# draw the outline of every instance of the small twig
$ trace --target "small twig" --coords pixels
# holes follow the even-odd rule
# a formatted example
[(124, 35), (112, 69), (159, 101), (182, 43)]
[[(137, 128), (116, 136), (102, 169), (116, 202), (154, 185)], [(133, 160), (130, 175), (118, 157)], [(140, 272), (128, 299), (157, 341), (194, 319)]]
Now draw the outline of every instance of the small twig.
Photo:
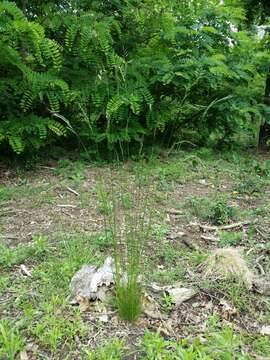
[(265, 272), (261, 264), (260, 263), (256, 263), (256, 265), (259, 269), (261, 273), (261, 275), (265, 275)]
[(67, 190), (76, 195), (77, 196), (79, 196), (79, 193), (73, 189), (68, 186), (66, 186)]
[(65, 214), (65, 215), (70, 217), (73, 218), (74, 216), (67, 212), (63, 210), (62, 213)]
[(76, 205), (66, 204), (61, 204), (57, 205), (58, 207), (63, 208), (77, 208), (77, 206)]
[(203, 288), (199, 286), (198, 287), (200, 292), (203, 293), (208, 296), (214, 299), (219, 301), (220, 303), (220, 298), (219, 298), (211, 293), (212, 292), (207, 289)]
[(251, 248), (247, 251), (246, 255), (248, 256), (252, 251), (257, 250), (254, 248), (255, 247)]
[(259, 263), (261, 259), (265, 258), (264, 257), (264, 254), (261, 255), (256, 259), (256, 263)]
[(0, 215), (0, 217), (5, 216), (16, 214), (16, 211), (14, 210), (1, 210)]
[(255, 261), (255, 267), (256, 265), (259, 269), (261, 273), (261, 275), (265, 275), (265, 272), (261, 264), (260, 263), (260, 259), (261, 261), (264, 257), (264, 254), (260, 255)]

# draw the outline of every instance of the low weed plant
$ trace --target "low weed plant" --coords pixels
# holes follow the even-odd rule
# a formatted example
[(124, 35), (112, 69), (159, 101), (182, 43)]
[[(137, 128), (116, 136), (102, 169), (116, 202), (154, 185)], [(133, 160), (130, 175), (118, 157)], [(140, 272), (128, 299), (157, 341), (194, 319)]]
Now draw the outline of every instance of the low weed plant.
[(214, 225), (220, 225), (229, 223), (231, 221), (236, 219), (237, 215), (237, 208), (231, 204), (228, 197), (223, 195), (219, 195), (212, 199), (208, 198), (191, 197), (186, 201), (185, 206), (193, 216), (195, 216), (200, 220), (209, 222)]
[(252, 176), (250, 176), (244, 175), (246, 176), (241, 176), (235, 187), (235, 191), (242, 195), (246, 195), (250, 196), (260, 194), (263, 190), (265, 186), (265, 185), (263, 181), (260, 176), (256, 175)]

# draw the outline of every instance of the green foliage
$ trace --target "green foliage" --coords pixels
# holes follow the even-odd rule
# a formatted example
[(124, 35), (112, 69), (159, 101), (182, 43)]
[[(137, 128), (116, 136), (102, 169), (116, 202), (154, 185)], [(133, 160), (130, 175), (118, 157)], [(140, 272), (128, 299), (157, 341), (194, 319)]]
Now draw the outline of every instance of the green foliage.
[(28, 147), (37, 149), (44, 144), (46, 139), (54, 135), (63, 136), (67, 135), (66, 125), (51, 118), (50, 112), (58, 112), (60, 108), (60, 103), (67, 104), (69, 100), (69, 89), (67, 83), (58, 76), (62, 63), (62, 57), (59, 45), (55, 41), (45, 37), (45, 32), (40, 24), (29, 21), (14, 3), (5, 1), (0, 4), (0, 32), (1, 36), (0, 45), (0, 66), (5, 71), (0, 71), (0, 86), (2, 95), (0, 102), (1, 109), (0, 122), (0, 143), (6, 143), (18, 154), (22, 153)]
[(34, 236), (32, 245), (25, 245), (19, 246), (15, 250), (1, 242), (0, 243), (0, 250), (2, 255), (0, 259), (0, 268), (6, 269), (11, 268), (16, 265), (22, 264), (26, 259), (30, 258), (33, 260), (39, 260), (43, 258), (47, 251), (47, 238), (43, 236)]
[(96, 350), (95, 351), (91, 351), (87, 349), (84, 350), (86, 355), (86, 359), (89, 360), (120, 360), (124, 354), (124, 346), (123, 342), (118, 339), (115, 339), (110, 342), (107, 343), (102, 346), (101, 346)]
[(262, 192), (265, 185), (264, 183), (259, 176), (255, 175), (254, 176), (246, 174), (242, 174), (244, 175), (241, 175), (239, 180), (237, 184), (236, 185), (235, 190), (241, 194), (249, 195), (249, 196), (258, 194)]
[(18, 351), (22, 349), (23, 345), (23, 341), (16, 328), (7, 320), (1, 320), (0, 323), (0, 357), (4, 359), (13, 360), (15, 359), (18, 352)]
[(39, 341), (43, 345), (48, 347), (54, 354), (58, 348), (60, 343), (65, 341), (69, 338), (69, 344), (66, 346), (71, 346), (71, 343), (76, 336), (81, 336), (79, 337), (84, 338), (87, 330), (83, 323), (78, 319), (75, 321), (70, 321), (64, 318), (61, 313), (64, 309), (65, 304), (62, 298), (56, 295), (52, 295), (48, 302), (44, 300), (40, 305), (40, 310), (42, 310), (42, 317), (32, 326), (31, 332)]
[(196, 338), (192, 343), (188, 343), (188, 341), (184, 340), (178, 343), (166, 340), (165, 340), (158, 334), (145, 333), (143, 345), (145, 355), (142, 359), (150, 360), (169, 359), (167, 360), (186, 359), (195, 360), (199, 359), (204, 360), (209, 360), (213, 359), (222, 360), (237, 358), (245, 359), (249, 359), (248, 355), (243, 355), (241, 358), (241, 348), (242, 342), (240, 336), (235, 334), (232, 328), (227, 326), (220, 330), (216, 329), (207, 335), (207, 341), (203, 344)]
[(221, 196), (214, 197), (213, 199), (205, 198), (192, 197), (187, 200), (184, 207), (188, 208), (192, 215), (193, 215), (204, 221), (209, 221), (211, 224), (216, 225), (226, 224), (233, 220), (235, 220), (237, 216), (237, 211), (236, 207), (232, 205), (227, 196)]
[(0, 4), (1, 57), (0, 64), (6, 71), (0, 73), (0, 87), (2, 94), (0, 124), (0, 141), (5, 146), (9, 145), (18, 155), (29, 148), (37, 149), (52, 139), (53, 135), (62, 136), (69, 135), (73, 142), (77, 140), (86, 147), (94, 145), (96, 150), (103, 148), (119, 153), (124, 157), (129, 151), (129, 146), (136, 145), (140, 154), (145, 143), (163, 141), (166, 146), (185, 141), (208, 146), (231, 144), (239, 139), (235, 136), (244, 132), (252, 132), (269, 114), (269, 108), (262, 99), (265, 74), (269, 71), (270, 61), (268, 51), (252, 33), (241, 30), (245, 19), (242, 1), (227, 1), (223, 5), (214, 0), (198, 2), (194, 1), (159, 1), (155, 3), (151, 0), (145, 1), (130, 0), (123, 2), (115, 1), (111, 3), (79, 1), (38, 3), (17, 1), (23, 12), (13, 3), (5, 1)]
[(135, 273), (134, 277), (129, 272), (127, 282), (123, 281), (117, 285), (116, 294), (117, 305), (120, 317), (125, 320), (130, 322), (134, 322), (141, 315), (142, 309), (142, 297), (141, 286), (138, 282), (138, 278)]
[(112, 179), (112, 174), (110, 174), (109, 183), (105, 185), (103, 178), (98, 185), (98, 198), (100, 210), (104, 216), (104, 221), (105, 233), (113, 243), (113, 252), (115, 267), (116, 302), (120, 317), (126, 321), (133, 322), (138, 318), (142, 310), (142, 290), (141, 279), (145, 264), (145, 249), (152, 231), (152, 211), (149, 207), (148, 201), (144, 197), (143, 188), (136, 188), (132, 183), (128, 184), (122, 179)]
[(163, 301), (162, 307), (164, 311), (169, 313), (173, 308), (174, 307), (173, 300), (171, 296), (165, 293), (164, 294), (162, 298), (162, 302)]
[(241, 232), (228, 232), (224, 231), (219, 234), (219, 242), (220, 246), (224, 247), (229, 246), (236, 246), (242, 241), (243, 237), (243, 233)]

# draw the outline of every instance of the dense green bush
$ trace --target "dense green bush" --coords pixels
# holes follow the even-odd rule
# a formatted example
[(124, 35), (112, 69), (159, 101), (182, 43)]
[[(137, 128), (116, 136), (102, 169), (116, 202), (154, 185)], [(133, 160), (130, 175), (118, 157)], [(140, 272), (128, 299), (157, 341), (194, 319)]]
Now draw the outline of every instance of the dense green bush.
[(12, 3), (3, 1), (0, 5), (0, 85), (1, 92), (0, 103), (0, 142), (8, 143), (16, 153), (21, 153), (27, 145), (38, 149), (52, 133), (59, 135), (66, 135), (67, 131), (66, 126), (52, 117), (50, 112), (60, 111), (60, 104), (67, 104), (69, 100), (69, 89), (67, 83), (58, 75), (62, 64), (62, 58), (59, 45), (54, 40), (46, 38), (44, 30), (40, 24), (28, 21), (22, 12)]
[(80, 140), (87, 147), (93, 144), (100, 144), (108, 149), (127, 151), (129, 144), (137, 143), (141, 150), (145, 142), (166, 139), (165, 144), (170, 145), (177, 141), (188, 140), (197, 144), (212, 145), (232, 142), (235, 134), (257, 127), (269, 111), (263, 100), (264, 77), (269, 69), (269, 56), (256, 37), (250, 33), (234, 30), (245, 21), (243, 9), (235, 5), (220, 5), (218, 1), (184, 1), (180, 4), (176, 1), (131, 0), (106, 2), (50, 2), (38, 5), (35, 1), (18, 2), (25, 14), (11, 2), (0, 3), (0, 66), (6, 71), (0, 70), (0, 85), (2, 92), (0, 122), (0, 142), (10, 145), (15, 152), (20, 153), (28, 146), (39, 147), (52, 141), (53, 135), (69, 135)]

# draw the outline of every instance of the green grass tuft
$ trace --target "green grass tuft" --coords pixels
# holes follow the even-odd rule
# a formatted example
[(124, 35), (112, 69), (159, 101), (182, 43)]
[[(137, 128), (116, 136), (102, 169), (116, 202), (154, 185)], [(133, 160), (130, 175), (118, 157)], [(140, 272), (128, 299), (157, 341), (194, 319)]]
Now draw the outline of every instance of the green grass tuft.
[(142, 310), (142, 295), (141, 286), (138, 282), (136, 277), (133, 279), (129, 277), (127, 284), (118, 284), (116, 292), (116, 297), (117, 305), (120, 317), (124, 320), (131, 322), (135, 322), (141, 314)]

